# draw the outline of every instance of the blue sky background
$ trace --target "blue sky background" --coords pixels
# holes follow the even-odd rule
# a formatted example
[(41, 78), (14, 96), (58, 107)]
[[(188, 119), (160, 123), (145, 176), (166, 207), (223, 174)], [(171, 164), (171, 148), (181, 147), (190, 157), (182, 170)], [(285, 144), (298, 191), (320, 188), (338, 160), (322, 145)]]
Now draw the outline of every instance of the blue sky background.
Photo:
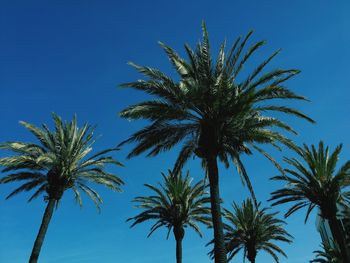
[[(300, 103), (294, 104), (318, 121), (314, 126), (300, 120), (288, 119), (301, 134), (293, 139), (299, 142), (317, 143), (321, 138), (333, 146), (341, 142), (345, 143), (341, 162), (346, 161), (350, 153), (349, 129), (350, 59), (350, 2), (345, 0), (334, 1), (316, 0), (274, 1), (245, 0), (201, 1), (35, 1), (0, 0), (0, 89), (1, 93), (0, 114), (0, 141), (15, 140), (31, 141), (33, 137), (17, 123), (20, 119), (37, 124), (46, 123), (52, 125), (50, 112), (55, 112), (69, 120), (76, 112), (79, 121), (97, 124), (96, 134), (101, 135), (95, 145), (96, 150), (116, 145), (145, 123), (139, 122), (129, 122), (116, 116), (122, 108), (145, 98), (144, 94), (135, 91), (118, 89), (118, 84), (139, 78), (138, 74), (125, 63), (131, 61), (160, 68), (169, 74), (173, 73), (166, 57), (156, 42), (162, 40), (183, 54), (183, 44), (187, 42), (192, 45), (201, 37), (201, 20), (206, 20), (214, 52), (225, 36), (230, 44), (235, 38), (251, 29), (255, 30), (253, 41), (265, 39), (269, 42), (250, 63), (256, 64), (280, 47), (283, 51), (270, 66), (302, 69), (302, 74), (288, 83), (291, 89), (311, 99), (312, 103)], [(127, 182), (123, 193), (119, 195), (98, 187), (105, 202), (100, 215), (86, 197), (82, 210), (75, 203), (71, 192), (66, 193), (50, 224), (40, 259), (44, 263), (93, 263), (97, 262), (160, 263), (175, 262), (175, 243), (173, 239), (165, 240), (166, 230), (159, 230), (151, 238), (145, 239), (151, 224), (143, 224), (131, 230), (125, 220), (138, 212), (130, 202), (136, 195), (147, 194), (142, 183), (155, 183), (161, 179), (160, 172), (171, 167), (176, 156), (176, 150), (152, 159), (141, 156), (128, 161), (124, 159), (130, 147), (126, 146), (115, 157), (125, 163), (126, 167), (113, 170)], [(19, 263), (27, 261), (44, 212), (44, 203), (41, 197), (27, 205), (28, 195), (22, 194), (5, 202), (4, 197), (17, 185), (2, 185), (0, 189), (0, 262), (9, 263)], [(303, 224), (305, 210), (289, 218), (287, 228), (295, 238), (293, 245), (282, 245), (289, 257), (280, 262), (293, 263), (305, 263), (312, 258), (312, 251), (318, 248), (320, 239), (315, 227), (315, 213), (311, 216), (307, 225)], [(258, 155), (244, 159), (258, 197), (266, 206), (269, 193), (282, 185), (267, 179), (278, 173), (269, 162)], [(192, 231), (187, 231), (184, 243), (184, 262), (201, 263), (209, 262), (205, 245), (211, 238), (212, 233), (204, 228), (205, 237), (201, 239)], [(227, 207), (234, 200), (239, 202), (249, 195), (242, 185), (234, 169), (226, 170), (220, 167), (221, 191)], [(204, 177), (197, 159), (187, 165), (196, 180)], [(256, 262), (272, 262), (271, 258), (262, 253)], [(282, 154), (274, 151), (273, 155), (280, 161)], [(241, 256), (232, 262), (243, 262)]]

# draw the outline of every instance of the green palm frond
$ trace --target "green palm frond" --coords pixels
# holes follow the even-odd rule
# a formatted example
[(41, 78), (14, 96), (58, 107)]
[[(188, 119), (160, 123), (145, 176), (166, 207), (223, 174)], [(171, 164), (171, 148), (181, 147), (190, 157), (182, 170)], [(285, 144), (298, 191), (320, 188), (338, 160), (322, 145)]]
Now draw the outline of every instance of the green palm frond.
[(0, 158), (0, 166), (4, 167), (3, 172), (6, 173), (0, 180), (1, 184), (16, 182), (24, 183), (7, 196), (7, 199), (23, 191), (34, 191), (29, 200), (30, 201), (46, 193), (45, 199), (55, 199), (57, 203), (67, 189), (72, 189), (78, 203), (82, 206), (81, 196), (79, 191), (86, 193), (94, 202), (98, 208), (102, 201), (97, 192), (91, 188), (90, 184), (95, 183), (103, 185), (115, 191), (121, 191), (121, 187), (124, 183), (119, 177), (106, 171), (106, 165), (113, 165), (121, 166), (123, 165), (111, 156), (105, 156), (119, 149), (113, 148), (107, 149), (92, 155), (91, 154), (94, 141), (93, 128), (87, 124), (79, 128), (77, 125), (76, 115), (71, 122), (64, 121), (57, 115), (53, 113), (54, 129), (50, 130), (46, 125), (39, 127), (23, 121), (19, 122), (34, 135), (38, 141), (38, 144), (34, 143), (16, 142), (8, 142), (0, 144), (0, 149), (7, 150), (13, 152), (12, 156), (4, 157)]

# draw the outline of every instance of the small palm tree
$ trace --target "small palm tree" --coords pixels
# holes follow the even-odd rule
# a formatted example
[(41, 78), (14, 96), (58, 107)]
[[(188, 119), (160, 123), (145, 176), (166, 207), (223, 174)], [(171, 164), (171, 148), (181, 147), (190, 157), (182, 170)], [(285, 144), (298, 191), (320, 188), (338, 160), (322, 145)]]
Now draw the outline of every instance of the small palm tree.
[(344, 263), (346, 262), (341, 259), (341, 253), (338, 246), (334, 247), (332, 247), (329, 245), (325, 243), (323, 243), (322, 246), (322, 250), (317, 250), (313, 252), (316, 256), (317, 257), (309, 262), (311, 263)]
[[(267, 208), (260, 209), (260, 204), (255, 208), (251, 199), (248, 199), (243, 202), (242, 207), (233, 202), (233, 212), (232, 212), (224, 208), (224, 216), (227, 221), (225, 225), (225, 238), (226, 250), (228, 254), (228, 261), (232, 260), (242, 249), (244, 251), (244, 255), (250, 262), (255, 263), (257, 253), (262, 250), (270, 254), (277, 263), (279, 262), (277, 254), (280, 254), (287, 257), (283, 250), (272, 242), (275, 241), (280, 241), (290, 243), (292, 238), (283, 227), (285, 222), (275, 217), (277, 213), (269, 213)], [(209, 254), (213, 256), (213, 251)]]
[(282, 181), (287, 184), (284, 187), (272, 193), (273, 205), (277, 205), (292, 202), (296, 203), (286, 212), (285, 217), (289, 216), (301, 208), (307, 207), (305, 224), (312, 210), (316, 207), (318, 207), (323, 218), (328, 220), (333, 237), (340, 249), (345, 262), (350, 262), (349, 253), (346, 244), (344, 232), (337, 218), (338, 209), (337, 205), (345, 201), (344, 190), (350, 186), (350, 161), (348, 161), (336, 171), (337, 164), (342, 145), (337, 146), (335, 150), (330, 155), (328, 146), (326, 148), (321, 140), (317, 149), (313, 144), (310, 148), (306, 144), (298, 150), (298, 155), (302, 158), (303, 163), (295, 158), (285, 158), (286, 163), (292, 166), (290, 169), (285, 169), (286, 175), (277, 176), (271, 179)]
[(180, 79), (176, 81), (159, 70), (131, 63), (146, 79), (124, 84), (123, 87), (133, 88), (145, 92), (157, 98), (132, 105), (121, 111), (120, 116), (132, 120), (143, 119), (151, 121), (149, 125), (134, 134), (123, 143), (137, 142), (136, 146), (129, 154), (129, 158), (148, 151), (148, 156), (154, 156), (169, 150), (179, 143), (183, 143), (176, 162), (174, 170), (178, 172), (193, 155), (201, 158), (209, 178), (212, 217), (215, 245), (215, 263), (227, 263), (224, 241), (219, 188), (219, 176), (217, 162), (218, 158), (228, 168), (230, 161), (234, 163), (255, 199), (251, 183), (241, 160), (241, 154), (252, 154), (253, 149), (266, 157), (281, 169), (274, 159), (259, 146), (263, 144), (272, 145), (279, 149), (278, 142), (293, 148), (294, 144), (280, 132), (275, 129), (276, 127), (288, 132), (296, 133), (292, 127), (275, 117), (267, 116), (267, 112), (280, 112), (302, 118), (312, 122), (310, 118), (293, 108), (280, 104), (275, 103), (275, 99), (284, 100), (304, 100), (305, 98), (294, 93), (283, 85), (286, 81), (300, 72), (294, 69), (278, 69), (263, 73), (266, 66), (280, 51), (275, 52), (244, 77), (240, 73), (249, 59), (265, 42), (261, 41), (254, 44), (245, 51), (246, 44), (253, 32), (249, 32), (243, 39), (238, 38), (227, 53), (225, 41), (221, 46), (217, 61), (213, 61), (210, 49), (208, 33), (203, 23), (203, 40), (194, 51), (186, 44), (185, 48), (188, 59), (181, 58), (173, 49), (162, 43), (161, 44)]
[(127, 219), (134, 221), (131, 227), (149, 220), (156, 220), (155, 224), (152, 226), (148, 237), (156, 230), (161, 227), (168, 227), (167, 239), (172, 229), (176, 242), (176, 255), (177, 263), (182, 263), (182, 241), (184, 237), (186, 227), (192, 227), (202, 238), (202, 234), (197, 224), (199, 222), (210, 226), (210, 208), (207, 206), (210, 200), (208, 196), (204, 191), (205, 186), (203, 180), (192, 186), (190, 177), (188, 172), (185, 177), (180, 173), (173, 173), (169, 171), (169, 175), (162, 174), (165, 183), (159, 187), (153, 186), (149, 184), (144, 185), (155, 193), (154, 195), (148, 196), (135, 197), (134, 202), (138, 203), (137, 207), (145, 210), (134, 217)]
[(88, 158), (86, 157), (92, 150), (92, 145), (94, 142), (93, 131), (90, 126), (86, 124), (81, 128), (77, 127), (76, 117), (70, 122), (63, 122), (59, 116), (53, 113), (53, 119), (55, 123), (55, 130), (51, 131), (45, 124), (40, 128), (26, 122), (19, 122), (26, 128), (38, 139), (39, 143), (15, 142), (7, 142), (0, 145), (0, 149), (12, 151), (15, 155), (8, 157), (0, 158), (0, 166), (6, 167), (2, 170), (9, 173), (0, 179), (0, 183), (10, 183), (19, 181), (24, 183), (8, 195), (6, 199), (11, 197), (24, 191), (34, 191), (33, 195), (29, 198), (29, 202), (43, 194), (44, 194), (44, 199), (47, 204), (38, 235), (35, 241), (29, 261), (31, 263), (37, 262), (47, 229), (54, 211), (66, 190), (71, 189), (75, 196), (77, 202), (82, 205), (80, 190), (89, 196), (98, 208), (102, 201), (101, 197), (90, 185), (90, 183), (95, 183), (103, 185), (115, 191), (121, 191), (120, 187), (124, 182), (118, 177), (105, 171), (105, 165), (110, 164), (121, 166), (122, 164), (110, 157), (104, 155), (118, 149), (116, 148), (107, 149), (97, 153)]

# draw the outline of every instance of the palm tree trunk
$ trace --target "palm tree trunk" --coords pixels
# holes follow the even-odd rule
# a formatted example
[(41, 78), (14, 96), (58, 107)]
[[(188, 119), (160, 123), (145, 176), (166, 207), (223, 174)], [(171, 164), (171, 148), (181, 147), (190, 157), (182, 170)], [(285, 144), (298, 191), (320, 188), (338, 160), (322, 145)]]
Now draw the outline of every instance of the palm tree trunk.
[(338, 245), (340, 249), (342, 257), (344, 260), (344, 262), (350, 262), (349, 248), (348, 247), (345, 240), (344, 231), (343, 231), (341, 226), (335, 215), (328, 219), (329, 224), (334, 240)]
[(176, 262), (178, 263), (182, 263), (182, 241), (184, 237), (184, 228), (181, 226), (174, 226), (173, 230), (176, 242)]
[(54, 199), (49, 199), (49, 201), (45, 210), (40, 228), (36, 239), (33, 247), (31, 255), (29, 261), (29, 263), (37, 263), (40, 252), (48, 227), (49, 224), (53, 213), (56, 202), (56, 200)]
[(176, 240), (176, 262), (178, 263), (182, 263), (182, 239), (178, 239), (180, 240)]
[(252, 263), (255, 263), (256, 258), (257, 254), (255, 247), (254, 248), (250, 247), (248, 247), (247, 252), (248, 252), (247, 255), (248, 260)]
[(227, 263), (226, 248), (225, 248), (223, 228), (222, 218), (221, 211), (221, 202), (219, 190), (219, 182), (218, 173), (217, 160), (215, 156), (206, 158), (208, 170), (208, 174), (210, 186), (211, 211), (212, 216), (212, 220), (214, 232), (214, 255), (215, 263)]

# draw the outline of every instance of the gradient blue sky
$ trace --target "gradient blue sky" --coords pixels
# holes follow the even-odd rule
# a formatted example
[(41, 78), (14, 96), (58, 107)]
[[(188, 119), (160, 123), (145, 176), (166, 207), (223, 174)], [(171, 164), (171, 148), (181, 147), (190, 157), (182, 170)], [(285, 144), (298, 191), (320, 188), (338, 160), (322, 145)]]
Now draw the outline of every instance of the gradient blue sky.
[[(55, 112), (69, 120), (76, 112), (80, 123), (87, 121), (97, 125), (96, 133), (100, 136), (96, 144), (96, 150), (115, 145), (142, 126), (141, 122), (128, 122), (119, 118), (116, 113), (127, 105), (145, 99), (144, 94), (129, 90), (117, 89), (118, 84), (140, 77), (126, 63), (130, 61), (157, 67), (172, 75), (172, 69), (157, 43), (159, 39), (182, 52), (183, 42), (194, 44), (201, 36), (200, 24), (202, 20), (206, 21), (214, 50), (226, 36), (229, 43), (251, 29), (255, 29), (254, 40), (266, 39), (268, 43), (252, 61), (257, 63), (278, 48), (284, 49), (270, 67), (289, 67), (302, 69), (302, 73), (294, 80), (289, 82), (289, 87), (311, 99), (312, 103), (299, 103), (295, 105), (312, 116), (319, 123), (313, 126), (300, 120), (289, 119), (301, 134), (294, 138), (297, 142), (317, 143), (321, 138), (331, 145), (344, 142), (343, 161), (350, 156), (349, 130), (350, 60), (350, 2), (345, 0), (334, 1), (316, 0), (279, 1), (275, 0), (185, 1), (35, 1), (0, 0), (0, 87), (1, 93), (0, 116), (1, 123), (0, 140), (33, 140), (32, 136), (18, 124), (18, 120), (25, 120), (36, 124), (47, 123), (51, 125), (50, 113)], [(171, 167), (176, 155), (176, 150), (152, 159), (141, 156), (130, 160), (125, 160), (129, 145), (116, 154), (117, 158), (125, 163), (126, 167), (114, 170), (126, 181), (123, 194), (116, 194), (98, 187), (104, 199), (102, 213), (98, 214), (91, 201), (85, 198), (85, 206), (82, 210), (75, 204), (71, 192), (66, 193), (51, 222), (42, 251), (40, 262), (47, 263), (108, 263), (112, 262), (145, 263), (166, 263), (175, 262), (175, 243), (173, 239), (165, 240), (166, 231), (160, 230), (150, 238), (146, 239), (150, 223), (130, 229), (125, 220), (138, 212), (130, 202), (136, 195), (147, 194), (142, 183), (155, 183), (161, 178), (159, 173)], [(3, 185), (0, 189), (0, 262), (17, 263), (26, 262), (39, 227), (44, 209), (42, 197), (27, 205), (26, 193), (4, 202), (4, 197), (16, 185)], [(295, 238), (293, 245), (282, 245), (289, 257), (280, 262), (293, 263), (305, 263), (312, 258), (312, 251), (318, 248), (320, 238), (315, 229), (315, 214), (312, 215), (307, 225), (303, 225), (304, 211), (289, 218), (287, 228)], [(277, 173), (270, 163), (258, 156), (244, 159), (258, 197), (266, 206), (269, 193), (281, 185), (267, 179)], [(187, 231), (184, 243), (184, 262), (201, 263), (209, 262), (205, 245), (211, 237), (211, 231), (204, 230), (205, 236), (202, 240), (191, 231)], [(240, 201), (249, 195), (247, 190), (242, 186), (234, 169), (226, 170), (220, 167), (222, 197), (227, 207), (233, 200)], [(197, 159), (187, 165), (196, 180), (203, 176)], [(256, 262), (273, 262), (267, 255), (261, 254)], [(273, 152), (279, 160), (282, 153)], [(241, 256), (232, 262), (243, 262)]]

